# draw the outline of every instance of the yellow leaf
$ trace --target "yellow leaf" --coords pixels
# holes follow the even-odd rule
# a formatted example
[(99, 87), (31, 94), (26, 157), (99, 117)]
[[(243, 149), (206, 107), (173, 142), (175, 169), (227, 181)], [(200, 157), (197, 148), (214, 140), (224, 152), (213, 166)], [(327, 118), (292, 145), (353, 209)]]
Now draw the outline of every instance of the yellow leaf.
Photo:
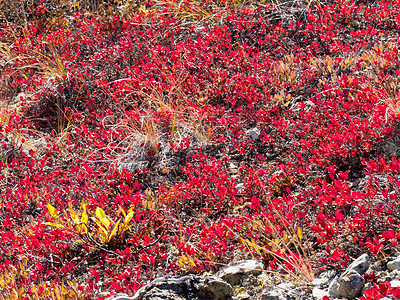
[(187, 259), (186, 257), (182, 255), (183, 256), (179, 257), (178, 262), (179, 265), (183, 266), (187, 264)]
[(259, 249), (262, 249), (258, 247), (254, 247), (254, 249), (261, 257), (262, 254)]
[(76, 212), (74, 210), (70, 209), (70, 213), (71, 219), (72, 219), (74, 223), (79, 223), (80, 221), (78, 217)]
[(302, 239), (303, 235), (302, 230), (299, 228), (298, 227), (297, 232), (299, 239)]
[(57, 211), (52, 205), (48, 203), (47, 206), (48, 209), (51, 216), (55, 218), (59, 218)]
[(191, 266), (195, 266), (195, 263), (193, 259), (189, 257), (188, 260), (188, 261)]
[(118, 226), (121, 220), (118, 220), (114, 227), (114, 228), (111, 233), (108, 239), (108, 241), (110, 241), (113, 235), (114, 235), (118, 228)]
[(87, 211), (83, 211), (81, 218), (81, 222), (85, 223), (86, 225), (88, 221), (88, 216), (86, 212)]
[(96, 216), (105, 227), (107, 230), (110, 225), (111, 222), (110, 221), (105, 214), (105, 213), (99, 206), (96, 210)]
[(97, 219), (96, 218), (92, 218), (93, 222), (94, 220), (95, 222), (98, 226), (99, 227), (99, 231), (104, 234), (108, 233), (107, 232), (107, 229), (103, 227), (102, 223)]
[(54, 294), (53, 299), (56, 298), (54, 299), (60, 300), (61, 298), (61, 296), (58, 288), (55, 284), (54, 289)]
[(105, 213), (103, 209), (99, 207), (97, 207), (96, 212), (96, 217), (99, 219), (105, 218), (106, 217)]
[(111, 223), (109, 219), (106, 217), (102, 218), (100, 220), (102, 224), (107, 228), (105, 229), (108, 229)]
[(120, 210), (124, 216), (125, 219), (126, 217), (126, 213), (122, 207), (120, 205), (119, 208)]
[(33, 286), (31, 290), (32, 290), (32, 291), (38, 299), (40, 299), (38, 293), (37, 289), (36, 291), (36, 286)]
[(135, 212), (131, 211), (126, 215), (124, 222), (124, 227), (130, 222), (134, 215), (134, 213)]
[(86, 205), (83, 199), (81, 203), (82, 209), (84, 211), (86, 211)]

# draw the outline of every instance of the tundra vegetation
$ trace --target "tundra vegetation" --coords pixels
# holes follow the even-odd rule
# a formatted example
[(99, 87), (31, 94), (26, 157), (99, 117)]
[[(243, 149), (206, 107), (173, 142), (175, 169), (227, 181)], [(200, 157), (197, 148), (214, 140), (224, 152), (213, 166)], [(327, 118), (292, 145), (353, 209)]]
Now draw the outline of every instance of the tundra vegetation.
[[(263, 261), (277, 280), (289, 280), (306, 289), (317, 273), (330, 268), (344, 269), (351, 260), (364, 253), (383, 261), (400, 240), (400, 58), (399, 54), (400, 4), (399, 0), (223, 0), (91, 0), (1, 0), (0, 8), (0, 299), (101, 299), (118, 292), (127, 292), (131, 295), (150, 280), (162, 275), (178, 276), (193, 273), (213, 272), (234, 260), (252, 258)], [(389, 294), (399, 295), (399, 291), (379, 283), (363, 295), (364, 299), (378, 299)]]

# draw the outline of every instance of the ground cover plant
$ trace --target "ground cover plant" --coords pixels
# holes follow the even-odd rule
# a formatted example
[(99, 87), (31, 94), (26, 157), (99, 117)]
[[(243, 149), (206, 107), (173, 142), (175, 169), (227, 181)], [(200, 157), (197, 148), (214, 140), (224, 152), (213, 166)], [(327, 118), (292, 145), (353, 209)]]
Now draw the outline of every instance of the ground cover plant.
[[(296, 0), (286, 2), (217, 0), (197, 1), (154, 0), (144, 1), (69, 1), (23, 0), (18, 2), (0, 1), (1, 20), (0, 37), (0, 299), (101, 299), (118, 292), (133, 293), (150, 280), (165, 274), (172, 276), (213, 271), (235, 260), (252, 257), (263, 261), (278, 280), (290, 280), (306, 289), (317, 273), (328, 268), (345, 268), (351, 260), (364, 253), (381, 260), (400, 242), (400, 150), (399, 57), (400, 1)], [(389, 294), (398, 295), (387, 283), (382, 282), (364, 293), (364, 299), (379, 299)]]

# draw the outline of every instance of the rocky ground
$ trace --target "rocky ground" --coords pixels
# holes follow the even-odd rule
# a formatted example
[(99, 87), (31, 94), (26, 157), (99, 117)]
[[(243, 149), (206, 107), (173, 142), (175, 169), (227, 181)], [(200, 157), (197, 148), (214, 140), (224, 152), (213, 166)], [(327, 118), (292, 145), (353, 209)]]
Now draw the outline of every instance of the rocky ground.
[[(138, 291), (133, 297), (129, 297), (125, 294), (121, 293), (108, 298), (108, 300), (185, 300), (194, 299), (223, 300), (227, 299), (238, 300), (248, 300), (252, 299), (263, 300), (325, 299), (353, 299), (361, 296), (376, 287), (390, 287), (395, 289), (400, 287), (400, 253), (394, 248), (391, 256), (383, 260), (372, 260), (367, 254), (363, 254), (355, 260), (344, 270), (333, 269), (324, 271), (315, 278), (311, 284), (302, 286), (294, 282), (289, 282), (282, 277), (267, 272), (262, 262), (255, 260), (242, 260), (221, 268), (216, 274), (191, 275), (175, 278), (159, 277)], [(385, 299), (399, 299), (397, 295), (389, 294)]]
[(100, 300), (121, 293), (115, 299), (262, 299), (360, 298), (370, 300), (388, 297), (399, 298), (398, 277), (400, 234), (400, 2), (395, 0), (292, 0), (288, 1), (250, 0), (148, 0), (144, 1), (122, 0), (23, 0), (0, 2), (0, 299)]

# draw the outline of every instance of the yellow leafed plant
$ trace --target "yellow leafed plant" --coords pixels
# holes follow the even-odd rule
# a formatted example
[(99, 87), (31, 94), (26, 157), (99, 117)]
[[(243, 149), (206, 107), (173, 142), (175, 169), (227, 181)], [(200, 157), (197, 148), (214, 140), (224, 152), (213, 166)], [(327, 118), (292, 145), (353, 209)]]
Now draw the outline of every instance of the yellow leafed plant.
[[(96, 208), (94, 215), (89, 217), (89, 213), (86, 208), (86, 204), (82, 201), (80, 212), (73, 210), (71, 202), (69, 205), (68, 211), (70, 219), (61, 218), (56, 209), (50, 204), (47, 205), (49, 213), (53, 219), (53, 221), (44, 223), (49, 226), (66, 229), (77, 234), (82, 238), (87, 238), (89, 239), (96, 238), (100, 244), (114, 245), (119, 242), (122, 242), (126, 232), (132, 227), (131, 221), (134, 215), (133, 207), (126, 212), (120, 207), (120, 211), (124, 217), (114, 221), (110, 216), (107, 216), (103, 209), (99, 207)], [(94, 222), (96, 226), (92, 226)], [(93, 223), (89, 222), (90, 219)]]

